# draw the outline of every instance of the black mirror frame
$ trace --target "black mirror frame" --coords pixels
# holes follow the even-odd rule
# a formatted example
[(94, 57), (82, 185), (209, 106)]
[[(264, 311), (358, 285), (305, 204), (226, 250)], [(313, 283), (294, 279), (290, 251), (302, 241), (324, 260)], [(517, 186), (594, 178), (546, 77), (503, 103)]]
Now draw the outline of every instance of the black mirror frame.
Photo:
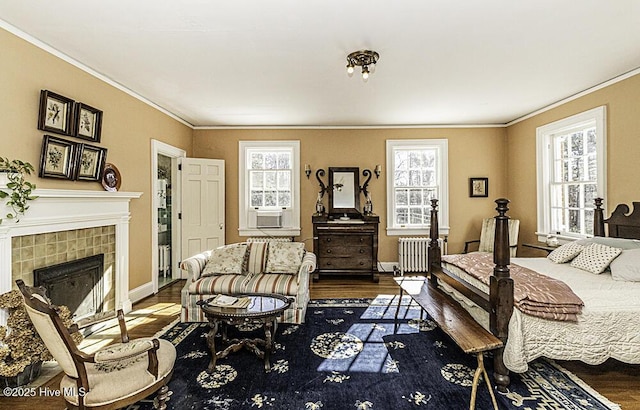
[[(341, 216), (346, 215), (350, 217), (361, 217), (360, 208), (360, 196), (359, 173), (360, 172), (358, 167), (329, 167), (329, 184), (327, 188), (329, 199), (329, 214), (333, 216)], [(352, 187), (355, 207), (353, 208), (338, 208), (334, 207), (334, 173), (347, 172), (353, 173), (354, 177), (354, 186)]]

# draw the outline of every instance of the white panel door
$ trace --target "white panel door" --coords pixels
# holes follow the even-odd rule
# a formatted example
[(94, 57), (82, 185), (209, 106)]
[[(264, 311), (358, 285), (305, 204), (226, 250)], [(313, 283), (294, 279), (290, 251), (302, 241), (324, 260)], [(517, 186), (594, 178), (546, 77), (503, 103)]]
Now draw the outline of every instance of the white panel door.
[(185, 259), (196, 254), (225, 244), (225, 183), (224, 160), (181, 158), (181, 224), (182, 240), (181, 259)]

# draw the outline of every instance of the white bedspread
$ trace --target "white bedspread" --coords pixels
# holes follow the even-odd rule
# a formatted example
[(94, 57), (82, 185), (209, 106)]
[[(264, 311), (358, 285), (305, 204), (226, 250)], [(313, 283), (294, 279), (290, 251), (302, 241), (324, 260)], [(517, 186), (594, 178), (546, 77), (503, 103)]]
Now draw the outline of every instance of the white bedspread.
[[(546, 320), (525, 314), (515, 308), (509, 326), (509, 335), (504, 353), (504, 362), (507, 368), (518, 373), (525, 372), (528, 368), (528, 362), (540, 357), (564, 360), (578, 360), (590, 364), (601, 364), (609, 358), (614, 358), (623, 362), (635, 364), (640, 363), (640, 282), (626, 282), (613, 280), (608, 272), (597, 275), (572, 267), (568, 264), (555, 264), (545, 258), (512, 258), (511, 263), (520, 265), (563, 281), (582, 299), (585, 305), (577, 323)], [(488, 292), (488, 286), (473, 282), (481, 289)], [(457, 271), (456, 275), (464, 275), (460, 271), (447, 265), (448, 270)], [(488, 324), (488, 316), (484, 322)]]

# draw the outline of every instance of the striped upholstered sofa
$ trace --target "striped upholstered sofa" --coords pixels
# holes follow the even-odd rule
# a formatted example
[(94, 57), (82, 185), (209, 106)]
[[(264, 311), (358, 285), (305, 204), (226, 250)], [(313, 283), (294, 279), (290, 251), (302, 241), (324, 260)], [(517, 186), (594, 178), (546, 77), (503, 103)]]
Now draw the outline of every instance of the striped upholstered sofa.
[[(301, 257), (294, 266), (297, 272), (291, 272), (294, 268), (282, 269), (289, 273), (277, 273), (279, 269), (273, 267), (272, 261), (268, 260), (270, 245), (275, 249), (277, 242), (249, 242), (251, 243), (230, 244), (189, 257), (181, 262), (181, 269), (188, 271), (188, 279), (181, 292), (181, 322), (207, 322), (201, 309), (196, 303), (201, 300), (205, 300), (218, 294), (237, 295), (245, 293), (275, 293), (284, 295), (293, 299), (291, 306), (282, 314), (281, 321), (287, 323), (303, 323), (309, 298), (310, 273), (316, 269), (316, 257), (314, 253), (305, 251), (303, 244), (292, 242), (288, 244), (299, 244), (302, 253)], [(243, 255), (242, 268), (220, 268), (225, 272), (212, 272), (211, 264), (207, 267), (207, 262), (213, 259), (222, 252), (233, 254), (237, 249), (246, 249), (245, 253), (239, 252)], [(277, 252), (271, 252), (273, 257)]]

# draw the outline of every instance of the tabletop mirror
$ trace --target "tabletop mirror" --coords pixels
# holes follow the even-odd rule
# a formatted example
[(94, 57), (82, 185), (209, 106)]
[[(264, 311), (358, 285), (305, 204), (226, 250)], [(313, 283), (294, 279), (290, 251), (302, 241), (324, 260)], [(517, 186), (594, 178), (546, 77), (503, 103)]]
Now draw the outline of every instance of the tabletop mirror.
[(329, 213), (335, 217), (340, 217), (346, 215), (351, 218), (356, 217), (360, 217), (360, 204), (359, 167), (329, 167), (329, 184), (328, 188), (329, 206)]

